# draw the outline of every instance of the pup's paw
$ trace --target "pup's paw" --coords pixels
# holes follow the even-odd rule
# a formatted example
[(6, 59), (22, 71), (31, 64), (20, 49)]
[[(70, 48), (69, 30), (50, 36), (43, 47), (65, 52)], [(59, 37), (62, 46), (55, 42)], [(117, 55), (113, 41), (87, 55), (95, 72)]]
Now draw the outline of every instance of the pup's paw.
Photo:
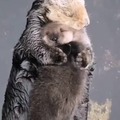
[(90, 67), (92, 66), (94, 61), (94, 56), (93, 58), (94, 55), (91, 49), (87, 48), (84, 50), (83, 50), (81, 54), (82, 54), (82, 67), (86, 69), (92, 68)]
[(79, 53), (78, 54), (76, 58), (76, 64), (78, 65), (83, 69), (90, 69), (94, 62), (94, 56), (93, 58), (94, 55), (91, 49), (87, 48), (86, 49)]
[(54, 55), (55, 59), (54, 59), (56, 64), (59, 65), (61, 65), (67, 62), (67, 56), (61, 49), (57, 48), (56, 47), (55, 57)]

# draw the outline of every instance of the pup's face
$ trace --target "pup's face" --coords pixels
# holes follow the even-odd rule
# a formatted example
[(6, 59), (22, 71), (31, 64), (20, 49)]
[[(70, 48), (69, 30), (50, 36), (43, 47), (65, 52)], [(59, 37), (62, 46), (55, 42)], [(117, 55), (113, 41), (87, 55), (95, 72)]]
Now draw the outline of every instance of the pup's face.
[(68, 43), (72, 41), (73, 39), (73, 33), (72, 29), (64, 25), (63, 25), (56, 23), (51, 23), (49, 24), (44, 27), (43, 27), (42, 31), (42, 35), (43, 37), (42, 38), (45, 43), (46, 44), (50, 46), (56, 46)]
[(49, 1), (48, 5), (47, 3), (46, 6), (49, 10), (49, 11), (46, 15), (50, 20), (54, 22), (55, 21), (56, 21), (62, 24), (66, 25), (75, 29), (79, 30), (86, 26), (90, 24), (90, 20), (85, 6), (85, 0), (47, 0)]

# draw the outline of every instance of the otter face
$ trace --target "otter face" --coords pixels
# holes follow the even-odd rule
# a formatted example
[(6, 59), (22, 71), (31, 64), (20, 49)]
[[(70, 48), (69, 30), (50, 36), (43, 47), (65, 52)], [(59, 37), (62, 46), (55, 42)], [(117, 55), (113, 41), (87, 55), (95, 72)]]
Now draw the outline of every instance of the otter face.
[(70, 28), (64, 25), (64, 27), (62, 24), (56, 23), (51, 23), (49, 24), (44, 27), (43, 28), (41, 34), (42, 32), (42, 38), (45, 43), (50, 46), (56, 46), (68, 43), (72, 41), (73, 39), (73, 31), (70, 30)]
[(66, 44), (70, 42), (75, 41), (81, 44), (85, 47), (91, 47), (91, 42), (87, 34), (85, 29), (77, 30), (74, 29), (65, 25), (61, 24), (57, 22), (53, 22), (51, 23), (50, 23), (43, 27), (42, 32), (41, 30), (42, 35), (42, 39), (45, 43), (46, 44), (50, 46), (56, 46)]

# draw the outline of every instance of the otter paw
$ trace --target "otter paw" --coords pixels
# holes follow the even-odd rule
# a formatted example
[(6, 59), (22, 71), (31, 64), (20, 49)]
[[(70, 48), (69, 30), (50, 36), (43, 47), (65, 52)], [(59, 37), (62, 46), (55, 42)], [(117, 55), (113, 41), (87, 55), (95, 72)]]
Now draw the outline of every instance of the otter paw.
[(58, 66), (59, 65), (63, 64), (67, 62), (67, 56), (62, 50), (58, 48), (57, 50), (56, 48), (55, 57), (55, 62)]
[(86, 69), (87, 69), (92, 66), (93, 62), (93, 54), (91, 50), (87, 48), (88, 49), (86, 49), (81, 52), (82, 60), (82, 65), (81, 66)]

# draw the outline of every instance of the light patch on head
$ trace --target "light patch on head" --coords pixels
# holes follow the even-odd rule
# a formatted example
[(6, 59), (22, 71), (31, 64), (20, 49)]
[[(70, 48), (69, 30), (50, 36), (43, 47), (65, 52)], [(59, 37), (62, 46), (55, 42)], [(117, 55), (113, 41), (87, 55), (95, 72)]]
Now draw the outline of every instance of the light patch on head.
[(85, 6), (85, 0), (79, 0), (82, 5)]
[(46, 6), (46, 4), (47, 4), (51, 5), (49, 4), (54, 5), (56, 5), (60, 7), (65, 7), (69, 4), (72, 3), (76, 3), (80, 4), (84, 6), (85, 4), (85, 0), (47, 0), (44, 2)]
[(56, 21), (62, 24), (64, 24), (75, 29), (79, 30), (86, 26), (90, 24), (89, 16), (88, 15), (87, 11), (85, 7), (85, 1), (83, 0), (49, 0), (50, 4), (45, 4), (45, 6), (49, 9), (49, 13), (46, 14), (46, 15), (48, 18), (49, 19), (54, 22)]

